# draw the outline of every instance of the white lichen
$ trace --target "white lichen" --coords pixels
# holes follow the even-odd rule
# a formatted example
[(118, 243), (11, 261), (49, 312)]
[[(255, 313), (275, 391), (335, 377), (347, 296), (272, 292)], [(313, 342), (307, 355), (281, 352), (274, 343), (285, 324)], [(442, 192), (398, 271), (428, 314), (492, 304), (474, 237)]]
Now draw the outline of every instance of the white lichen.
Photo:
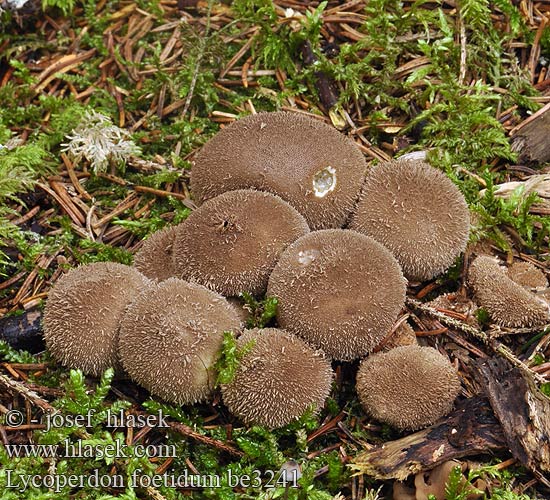
[(74, 162), (79, 163), (84, 157), (89, 163), (94, 173), (105, 172), (110, 165), (115, 165), (126, 160), (132, 155), (140, 154), (140, 149), (132, 140), (129, 133), (113, 124), (110, 118), (94, 111), (86, 113), (77, 127), (66, 137), (70, 142), (62, 144), (64, 150)]

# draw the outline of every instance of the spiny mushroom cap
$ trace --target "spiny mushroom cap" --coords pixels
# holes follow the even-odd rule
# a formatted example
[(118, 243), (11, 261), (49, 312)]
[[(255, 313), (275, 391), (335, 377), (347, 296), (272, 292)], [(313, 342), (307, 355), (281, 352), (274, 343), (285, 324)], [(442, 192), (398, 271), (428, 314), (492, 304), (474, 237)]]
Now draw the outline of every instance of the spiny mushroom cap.
[(240, 320), (241, 327), (245, 328), (244, 327), (247, 323), (251, 315), (250, 311), (245, 305), (242, 300), (236, 297), (228, 297), (227, 300), (229, 304), (233, 309), (237, 316)]
[(494, 322), (505, 327), (527, 327), (545, 324), (549, 319), (549, 313), (548, 304), (509, 278), (504, 267), (500, 267), (498, 259), (488, 256), (478, 256), (470, 266), (468, 276), (469, 283), (480, 306), (487, 310)]
[(548, 281), (544, 273), (530, 262), (515, 262), (507, 270), (508, 277), (518, 284), (527, 288), (532, 288), (543, 289), (548, 287)]
[(406, 429), (415, 430), (430, 425), (449, 412), (460, 389), (460, 381), (451, 363), (434, 348), (415, 345), (396, 347), (387, 352), (370, 355), (361, 363), (357, 376), (357, 392), (361, 403), (367, 413), (375, 419), (402, 430)]
[(363, 155), (355, 143), (329, 125), (307, 116), (286, 112), (252, 114), (223, 129), (206, 144), (196, 156), (191, 177), (191, 188), (198, 201), (202, 202), (226, 191), (245, 188), (253, 188), (278, 194), (303, 214), (312, 229), (340, 227), (347, 221), (359, 194), (366, 170), (366, 163)]
[(143, 243), (141, 248), (136, 254), (134, 258), (134, 266), (146, 276), (149, 278), (162, 281), (175, 276), (175, 268), (173, 260), (173, 248), (176, 232), (176, 226), (163, 229), (152, 234)]
[(174, 255), (177, 274), (181, 278), (197, 282), (226, 296), (234, 296), (244, 291), (257, 295), (265, 292), (269, 275), (284, 249), (298, 238), (309, 232), (306, 221), (294, 208), (277, 196), (268, 193), (251, 190), (238, 190), (225, 193), (208, 201), (196, 210), (178, 227), (175, 244)]
[(299, 338), (283, 330), (272, 328), (247, 330), (238, 340), (238, 345), (242, 348), (252, 341), (252, 348), (243, 357), (232, 382), (222, 387), (223, 401), (231, 412), (247, 424), (256, 424), (272, 428), (282, 427), (299, 418), (310, 408), (316, 411), (322, 407), (330, 391), (332, 379), (332, 371), (330, 363), (321, 351), (316, 351)]
[(304, 236), (287, 248), (271, 274), (268, 287), (268, 295), (278, 298), (277, 318), (280, 327), (295, 333), (312, 345), (320, 348), (331, 357), (340, 360), (351, 360), (362, 356), (372, 351), (390, 330), (405, 301), (406, 285), (398, 263), (388, 250), (371, 238), (353, 231), (336, 229), (312, 232)]
[(211, 395), (216, 377), (213, 367), (218, 357), (222, 344), (224, 331), (238, 331), (240, 322), (233, 309), (223, 297), (197, 284), (188, 283), (176, 278), (171, 278), (159, 284), (155, 284), (138, 296), (128, 309), (121, 322), (119, 344), (119, 355), (125, 369), (131, 378), (155, 395), (177, 404), (189, 404), (204, 400)]
[(368, 173), (360, 200), (350, 223), (350, 228), (371, 236), (389, 249), (400, 263), (404, 274), (409, 280), (427, 280), (443, 272), (452, 265), (455, 259), (466, 247), (470, 227), (468, 207), (462, 194), (445, 174), (423, 162), (410, 160), (385, 162), (373, 167)]
[(413, 345), (417, 344), (416, 334), (413, 328), (406, 322), (404, 322), (393, 332), (390, 333), (390, 335), (385, 337), (375, 350), (387, 351), (394, 348), (401, 346), (409, 345)]
[(43, 329), (46, 345), (56, 360), (71, 368), (80, 369), (85, 373), (95, 376), (101, 375), (103, 371), (110, 367), (120, 370), (120, 365), (117, 354), (119, 322), (127, 306), (142, 289), (150, 285), (150, 281), (133, 267), (111, 262), (101, 262), (81, 266), (71, 270), (59, 278), (49, 293), (43, 316)]

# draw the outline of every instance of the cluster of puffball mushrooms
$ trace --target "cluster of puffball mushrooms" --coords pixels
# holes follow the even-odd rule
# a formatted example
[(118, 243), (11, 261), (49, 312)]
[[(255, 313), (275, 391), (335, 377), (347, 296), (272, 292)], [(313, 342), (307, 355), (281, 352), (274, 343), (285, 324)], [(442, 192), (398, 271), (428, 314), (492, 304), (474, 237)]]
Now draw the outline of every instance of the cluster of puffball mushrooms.
[[(330, 360), (362, 360), (357, 377), (357, 394), (367, 414), (400, 429), (418, 429), (431, 424), (450, 411), (461, 386), (455, 367), (436, 348), (418, 346), (412, 327), (406, 323), (393, 327), (405, 303), (407, 281), (429, 280), (448, 269), (467, 245), (470, 223), (468, 207), (460, 191), (443, 173), (421, 161), (391, 161), (369, 167), (355, 143), (324, 122), (299, 114), (276, 112), (251, 115), (224, 128), (197, 153), (191, 175), (191, 189), (199, 206), (183, 223), (159, 231), (146, 240), (136, 255), (133, 267), (115, 263), (96, 263), (75, 268), (61, 277), (50, 291), (43, 322), (46, 344), (53, 356), (62, 363), (96, 376), (111, 366), (160, 398), (176, 404), (190, 404), (210, 399), (215, 389), (215, 367), (226, 331), (233, 331), (243, 352), (234, 380), (221, 386), (222, 398), (229, 411), (246, 424), (259, 424), (271, 428), (283, 426), (300, 417), (307, 409), (320, 410), (330, 392), (333, 376)], [(276, 328), (245, 330), (240, 293), (277, 298)], [(513, 282), (490, 256), (474, 262), (473, 286), (490, 313), (511, 307), (489, 291), (496, 275)], [(516, 285), (515, 298), (528, 308), (529, 321), (541, 321), (548, 313), (533, 292)], [(515, 320), (506, 318), (502, 324), (516, 325)]]

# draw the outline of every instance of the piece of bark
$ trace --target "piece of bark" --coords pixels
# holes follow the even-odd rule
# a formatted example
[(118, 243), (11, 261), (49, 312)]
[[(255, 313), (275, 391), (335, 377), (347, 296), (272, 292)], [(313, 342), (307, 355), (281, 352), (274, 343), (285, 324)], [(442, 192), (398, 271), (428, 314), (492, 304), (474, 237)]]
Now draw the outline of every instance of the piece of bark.
[(545, 486), (550, 487), (550, 481), (544, 477), (550, 472), (550, 399), (540, 392), (532, 380), (516, 367), (512, 366), (508, 361), (499, 357), (493, 357), (478, 363), (477, 368), (481, 376), (480, 380), (488, 397), (495, 414), (500, 422), (508, 445), (513, 455), (539, 479)]
[[(321, 104), (322, 104), (327, 111), (337, 104), (338, 100), (336, 87), (334, 82), (325, 72), (317, 71), (314, 74), (316, 86)], [(318, 59), (313, 50), (309, 41), (305, 40), (300, 47), (303, 63), (307, 66), (313, 65)]]
[(25, 311), (22, 315), (0, 318), (0, 340), (7, 342), (12, 348), (27, 350), (31, 352), (38, 352), (44, 349), (44, 345), (42, 335), (41, 319), (42, 315), (40, 310), (33, 310)]
[(511, 130), (510, 134), (511, 138), (512, 150), (516, 151), (519, 155), (519, 161), (523, 163), (544, 163), (550, 161), (550, 142), (548, 138), (550, 135), (550, 103), (549, 103)]
[(452, 459), (506, 449), (506, 442), (502, 429), (494, 415), (486, 398), (476, 397), (464, 401), (441, 422), (395, 441), (388, 442), (357, 455), (351, 466), (358, 471), (382, 480), (392, 479), (403, 480), (410, 475), (429, 470), (438, 465)]

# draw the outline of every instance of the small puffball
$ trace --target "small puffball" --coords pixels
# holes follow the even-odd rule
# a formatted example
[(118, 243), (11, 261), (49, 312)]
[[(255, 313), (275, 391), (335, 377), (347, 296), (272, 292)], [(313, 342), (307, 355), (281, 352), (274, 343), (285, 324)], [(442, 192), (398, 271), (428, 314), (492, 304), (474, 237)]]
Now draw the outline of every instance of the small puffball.
[(127, 307), (139, 292), (151, 285), (150, 281), (135, 268), (121, 264), (109, 262), (99, 262), (78, 267), (61, 276), (50, 290), (44, 311), (43, 322), (44, 338), (48, 349), (59, 362), (71, 368), (80, 369), (85, 373), (97, 376), (110, 367), (120, 370), (120, 365), (117, 353), (119, 323)]
[(468, 281), (480, 306), (487, 310), (493, 321), (501, 326), (518, 328), (541, 325), (549, 321), (549, 311), (548, 304), (508, 277), (506, 270), (502, 267), (497, 259), (489, 256), (479, 256), (471, 264), (468, 273)]
[(455, 370), (449, 361), (434, 348), (409, 345), (394, 348), (384, 353), (371, 354), (361, 363), (357, 376), (357, 392), (364, 409), (369, 415), (398, 429), (416, 430), (432, 424), (451, 410), (455, 399), (460, 389), (460, 381)]

